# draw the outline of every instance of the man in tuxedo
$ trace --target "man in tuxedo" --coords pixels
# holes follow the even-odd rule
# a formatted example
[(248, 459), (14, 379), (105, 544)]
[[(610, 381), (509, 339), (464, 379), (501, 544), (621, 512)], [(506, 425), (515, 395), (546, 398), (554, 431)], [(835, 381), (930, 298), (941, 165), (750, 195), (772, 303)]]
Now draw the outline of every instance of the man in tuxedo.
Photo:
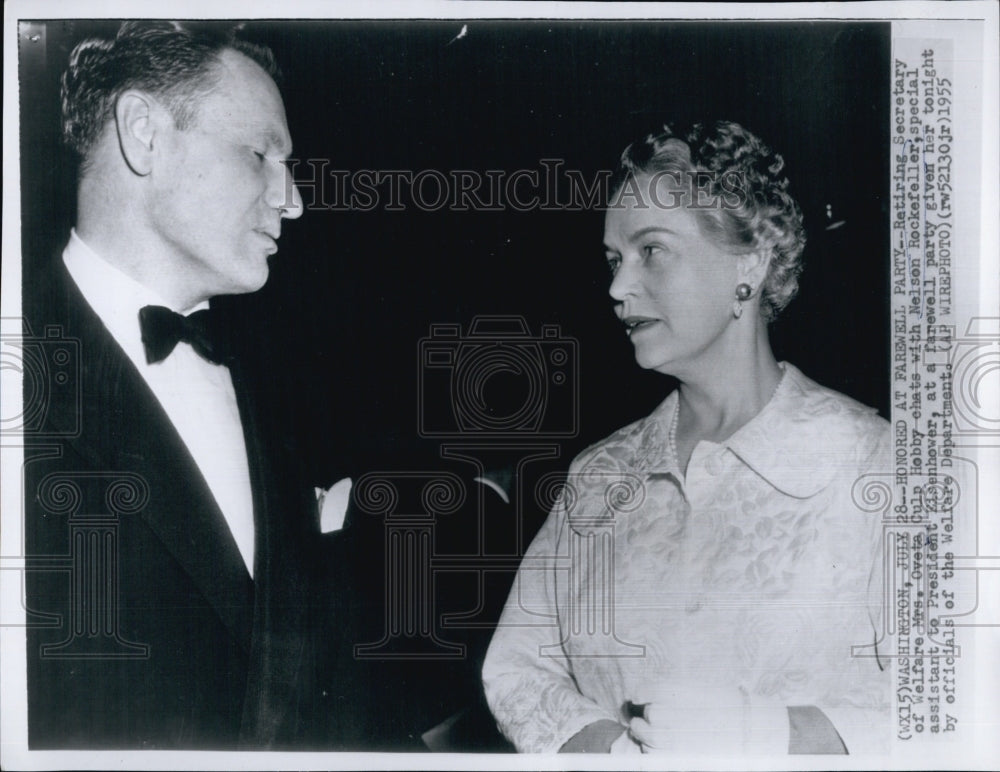
[[(336, 747), (329, 691), (315, 673), (317, 640), (317, 603), (331, 544), (321, 538), (314, 480), (307, 479), (286, 427), (289, 403), (269, 396), (267, 351), (244, 331), (238, 299), (220, 297), (254, 292), (265, 283), (284, 220), (299, 217), (303, 206), (284, 162), (293, 149), (270, 51), (213, 31), (166, 22), (126, 22), (113, 40), (86, 40), (73, 50), (62, 87), (63, 137), (80, 156), (77, 221), (51, 274), (25, 283), (24, 314), (33, 330), (45, 330), (47, 351), (61, 341), (79, 363), (70, 388), (48, 394), (43, 421), (25, 448), (29, 744), (30, 748), (213, 748)], [(336, 614), (335, 604), (325, 601), (324, 615)]]

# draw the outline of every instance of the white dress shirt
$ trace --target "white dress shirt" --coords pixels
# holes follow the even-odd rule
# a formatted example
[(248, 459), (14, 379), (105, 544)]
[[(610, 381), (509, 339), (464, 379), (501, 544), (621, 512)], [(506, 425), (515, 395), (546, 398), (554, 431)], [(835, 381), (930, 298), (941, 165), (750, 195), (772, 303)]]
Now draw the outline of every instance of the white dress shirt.
[(187, 309), (175, 308), (156, 293), (123, 273), (98, 255), (84, 243), (74, 230), (63, 253), (63, 260), (72, 278), (88, 303), (135, 366), (158, 400), (194, 459), (225, 518), (249, 573), (253, 575), (254, 536), (253, 503), (246, 447), (234, 388), (228, 367), (205, 361), (187, 342), (180, 342), (167, 358), (155, 364), (147, 364), (141, 336), (138, 310), (147, 305), (164, 306), (184, 315), (208, 307), (207, 300)]

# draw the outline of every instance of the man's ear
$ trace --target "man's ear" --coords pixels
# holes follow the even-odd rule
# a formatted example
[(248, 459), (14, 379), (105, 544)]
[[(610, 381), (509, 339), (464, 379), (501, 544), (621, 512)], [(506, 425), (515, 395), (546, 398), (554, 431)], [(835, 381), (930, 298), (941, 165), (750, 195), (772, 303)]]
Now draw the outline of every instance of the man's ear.
[(121, 94), (115, 106), (115, 118), (119, 144), (124, 160), (133, 172), (140, 176), (147, 176), (151, 170), (157, 124), (158, 107), (147, 94), (132, 89)]

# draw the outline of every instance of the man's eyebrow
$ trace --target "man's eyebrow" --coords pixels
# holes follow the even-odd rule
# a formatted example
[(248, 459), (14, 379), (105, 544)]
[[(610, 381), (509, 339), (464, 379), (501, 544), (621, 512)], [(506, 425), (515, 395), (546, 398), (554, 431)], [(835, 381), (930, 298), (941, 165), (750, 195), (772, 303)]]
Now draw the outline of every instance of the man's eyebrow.
[(282, 152), (287, 155), (291, 155), (292, 147), (290, 143), (286, 144), (282, 136), (273, 130), (268, 130), (265, 134), (265, 140), (271, 147)]

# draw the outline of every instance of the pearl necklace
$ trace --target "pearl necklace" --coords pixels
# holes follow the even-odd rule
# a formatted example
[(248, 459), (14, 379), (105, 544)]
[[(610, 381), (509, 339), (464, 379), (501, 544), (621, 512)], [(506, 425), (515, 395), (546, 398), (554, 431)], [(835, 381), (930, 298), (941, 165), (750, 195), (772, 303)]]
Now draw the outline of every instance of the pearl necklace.
[(680, 461), (677, 450), (676, 439), (679, 416), (679, 394), (678, 399), (674, 409), (668, 433), (668, 446), (669, 450), (672, 455), (675, 465), (680, 466)]
[[(668, 434), (668, 448), (673, 457), (675, 464), (680, 468), (680, 461), (677, 448), (676, 439), (679, 420), (680, 398), (678, 393), (678, 398), (673, 412)], [(781, 375), (771, 394), (765, 402), (765, 406), (771, 401), (784, 379), (785, 375), (785, 370), (781, 367)]]

